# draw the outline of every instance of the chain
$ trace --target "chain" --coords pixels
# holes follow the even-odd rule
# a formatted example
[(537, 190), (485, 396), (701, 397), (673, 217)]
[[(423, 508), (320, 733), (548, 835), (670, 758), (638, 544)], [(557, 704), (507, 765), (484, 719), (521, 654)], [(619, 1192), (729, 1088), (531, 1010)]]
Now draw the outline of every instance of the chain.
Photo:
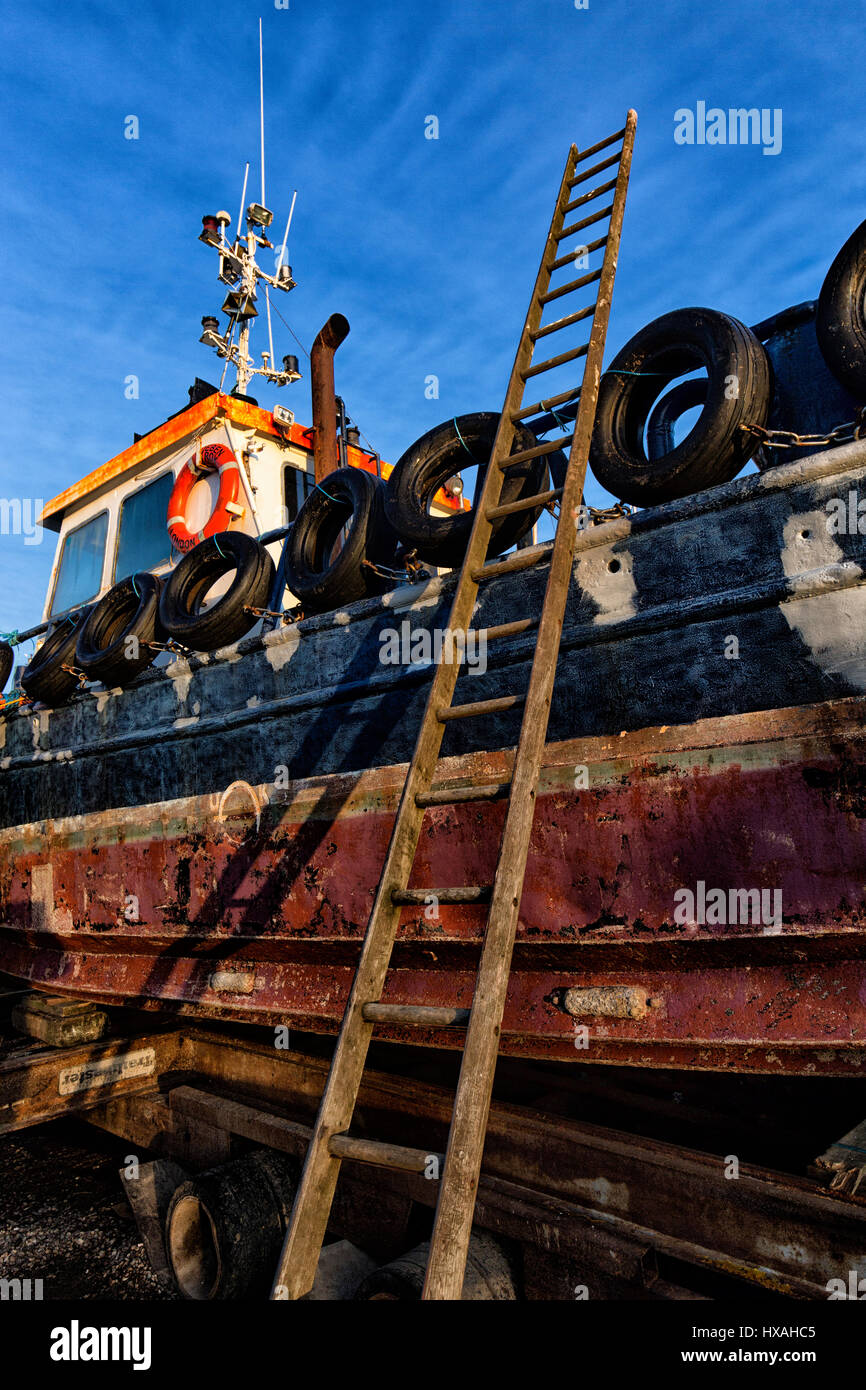
[(792, 431), (770, 430), (753, 423), (744, 423), (738, 428), (757, 438), (763, 447), (770, 448), (814, 447), (824, 445), (833, 445), (854, 442), (866, 437), (866, 406), (864, 406), (854, 421), (841, 424), (825, 434), (798, 434)]

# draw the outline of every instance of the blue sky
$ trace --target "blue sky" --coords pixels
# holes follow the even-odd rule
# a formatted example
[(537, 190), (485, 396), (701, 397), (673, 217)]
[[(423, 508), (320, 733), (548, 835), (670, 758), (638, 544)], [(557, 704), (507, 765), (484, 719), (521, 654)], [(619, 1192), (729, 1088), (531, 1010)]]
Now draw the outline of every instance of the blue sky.
[[(0, 423), (0, 497), (50, 497), (182, 406), (194, 376), (218, 381), (219, 363), (198, 341), (201, 315), (220, 308), (214, 255), (196, 240), (202, 214), (224, 206), (236, 216), (244, 161), (252, 160), (251, 192), (258, 197), (257, 20), (264, 17), (268, 201), (281, 228), (291, 189), (299, 189), (289, 255), (299, 287), (278, 305), (306, 347), (330, 312), (344, 312), (353, 329), (337, 358), (337, 386), (367, 437), (392, 462), (423, 431), (459, 412), (499, 409), (569, 142), (588, 145), (619, 126), (629, 105), (639, 110), (639, 128), (608, 346), (608, 359), (643, 323), (689, 303), (724, 309), (749, 323), (816, 294), (835, 251), (866, 214), (866, 125), (862, 118), (862, 73), (866, 69), (862, 11), (836, 0), (813, 4), (732, 0), (722, 5), (621, 0), (486, 0), (290, 0), (290, 8), (216, 0), (131, 4), (51, 2), (7, 8), (0, 47), (6, 295)], [(775, 157), (754, 146), (675, 145), (674, 112), (702, 100), (710, 106), (782, 109), (784, 143)], [(38, 546), (0, 534), (0, 629), (22, 628), (39, 618), (56, 538), (50, 532)], [(309, 381), (280, 392), (258, 391), (263, 405), (279, 399), (309, 422)], [(277, 355), (298, 350), (277, 321)], [(124, 399), (124, 378), (139, 377), (140, 399)], [(124, 139), (126, 116), (138, 116), (140, 139)], [(425, 399), (425, 378), (439, 377), (440, 399)], [(439, 140), (424, 139), (428, 115), (439, 117)]]

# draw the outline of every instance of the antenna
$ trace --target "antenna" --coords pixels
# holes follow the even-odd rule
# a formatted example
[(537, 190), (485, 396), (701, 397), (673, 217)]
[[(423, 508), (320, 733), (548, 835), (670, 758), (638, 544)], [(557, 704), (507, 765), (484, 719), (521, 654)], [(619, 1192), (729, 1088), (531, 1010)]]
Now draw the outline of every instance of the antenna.
[(283, 240), (276, 268), (278, 272), (283, 262), (287, 245), (287, 241), (292, 220), (297, 196), (297, 190), (294, 190)]
[(260, 17), (259, 22), (259, 58), (260, 80), (260, 139), (261, 161), (261, 205), (266, 207), (265, 186), (265, 164), (264, 141), (264, 117), (263, 94), (263, 55), (262, 32), (262, 21)]
[(241, 239), (243, 224), (243, 218), (245, 203), (247, 183), (249, 171), (249, 162), (247, 162), (245, 167), (240, 208), (237, 226), (237, 241)]

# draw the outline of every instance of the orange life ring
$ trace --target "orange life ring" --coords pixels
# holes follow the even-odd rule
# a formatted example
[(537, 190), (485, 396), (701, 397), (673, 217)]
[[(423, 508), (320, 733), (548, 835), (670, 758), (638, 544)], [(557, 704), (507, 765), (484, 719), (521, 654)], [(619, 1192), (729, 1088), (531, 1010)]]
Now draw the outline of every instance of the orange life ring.
[[(232, 452), (225, 445), (213, 444), (200, 449), (200, 461), (194, 456), (188, 460), (178, 474), (168, 505), (167, 527), (173, 545), (178, 551), (187, 552), (204, 539), (229, 529), (232, 520), (244, 514), (244, 509), (236, 504), (240, 488), (239, 466)], [(216, 506), (205, 527), (196, 534), (189, 531), (186, 521), (186, 507), (192, 489), (202, 475), (216, 471), (220, 474), (219, 492)]]

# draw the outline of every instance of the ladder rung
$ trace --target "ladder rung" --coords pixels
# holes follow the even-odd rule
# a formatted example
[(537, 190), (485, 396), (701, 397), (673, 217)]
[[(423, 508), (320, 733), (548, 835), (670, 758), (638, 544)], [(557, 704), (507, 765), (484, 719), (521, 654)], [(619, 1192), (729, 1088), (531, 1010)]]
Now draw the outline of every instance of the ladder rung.
[(600, 162), (584, 172), (584, 173), (571, 179), (569, 185), (570, 189), (571, 188), (583, 182), (609, 167), (619, 162), (621, 157), (622, 151), (620, 150), (606, 160)]
[(592, 215), (563, 229), (556, 240), (561, 241), (567, 237), (582, 230), (586, 227), (602, 220), (610, 214), (613, 210), (613, 204), (611, 204)]
[(420, 807), (430, 807), (499, 799), (507, 793), (511, 784), (509, 782), (480, 787), (469, 787), (439, 788), (422, 795), (416, 795), (415, 802)]
[(626, 127), (624, 127), (612, 135), (578, 153), (577, 162), (580, 163), (603, 149), (608, 147), (616, 141), (622, 138), (626, 132)]
[(596, 307), (596, 303), (575, 313), (554, 321), (548, 325), (542, 327), (530, 335), (533, 342), (543, 337), (566, 328), (592, 315)]
[(492, 894), (492, 885), (469, 885), (453, 887), (393, 890), (391, 895), (393, 904), (400, 906), (425, 906), (433, 895), (441, 905), (488, 902)]
[(605, 193), (615, 189), (617, 180), (613, 179), (588, 192), (569, 202), (563, 210), (563, 216), (579, 207), (586, 204)]
[(545, 441), (540, 445), (519, 452), (508, 456), (501, 462), (500, 467), (508, 468), (535, 458), (555, 452), (564, 445), (570, 443), (573, 438), (573, 433), (553, 440)]
[(494, 640), (498, 638), (513, 636), (537, 627), (539, 620), (534, 618), (526, 618), (499, 625), (495, 625), (484, 629), (474, 629), (478, 634), (483, 636), (485, 641)]
[[(536, 375), (546, 372), (575, 359), (586, 355), (589, 347), (588, 342), (574, 349), (546, 360), (537, 366), (533, 366), (522, 373), (524, 381)], [(510, 459), (505, 459), (502, 466), (508, 466)]]
[[(544, 305), (584, 286), (600, 279), (603, 269), (599, 269), (588, 273), (574, 281), (565, 284), (540, 296), (538, 303)], [(559, 264), (564, 264), (573, 259), (573, 255), (563, 259)]]
[(438, 1170), (441, 1171), (444, 1161), (443, 1155), (397, 1145), (353, 1137), (344, 1133), (331, 1136), (328, 1145), (328, 1151), (332, 1156), (403, 1171), (424, 1173), (428, 1169), (431, 1157), (438, 1161)]
[(577, 402), (580, 395), (580, 389), (572, 389), (531, 405), (511, 414), (510, 418), (512, 423), (516, 423), (524, 419), (546, 412), (560, 404)]
[(476, 583), (502, 575), (527, 569), (545, 559), (549, 559), (550, 549), (548, 545), (542, 545), (519, 550), (505, 559), (486, 564), (472, 573), (472, 578)]
[(464, 1008), (451, 1008), (417, 1005), (397, 1005), (378, 1002), (364, 1005), (362, 1009), (363, 1018), (368, 1022), (401, 1026), (436, 1027), (465, 1027), (468, 1023), (471, 1010)]
[(485, 715), (513, 708), (524, 703), (526, 697), (522, 695), (512, 695), (484, 701), (471, 702), (462, 705), (447, 707), (440, 707), (437, 713), (438, 721), (443, 722)]
[(558, 488), (525, 498), (487, 510), (486, 516), (489, 521), (538, 506), (543, 506), (562, 497), (563, 488)]
[[(569, 256), (560, 259), (556, 267), (563, 261), (567, 264), (569, 260), (574, 260), (578, 252), (582, 256), (590, 253), (604, 246), (607, 240), (607, 235), (581, 246)], [(551, 273), (555, 266), (551, 265)]]

